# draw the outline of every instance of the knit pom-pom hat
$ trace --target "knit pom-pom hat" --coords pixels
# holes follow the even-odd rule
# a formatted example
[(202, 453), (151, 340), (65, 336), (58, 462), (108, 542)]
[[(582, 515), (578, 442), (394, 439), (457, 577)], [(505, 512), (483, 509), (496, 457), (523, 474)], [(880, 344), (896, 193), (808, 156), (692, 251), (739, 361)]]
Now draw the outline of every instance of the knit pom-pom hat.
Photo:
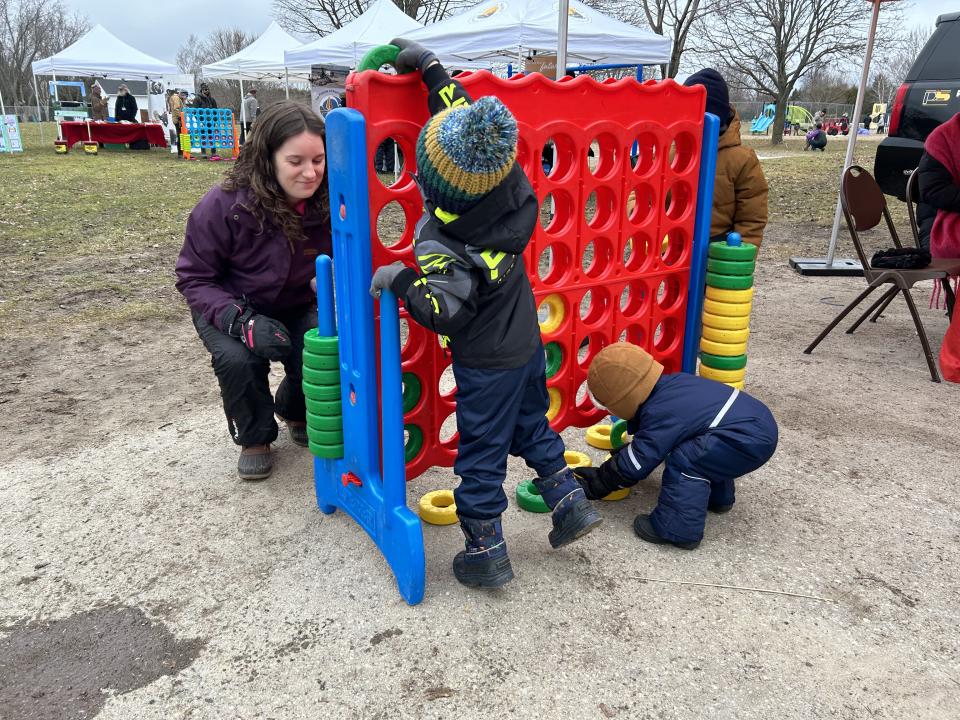
[(471, 105), (451, 107), (433, 116), (422, 129), (417, 141), (416, 156), (420, 185), (426, 198), (443, 211), (460, 215), (468, 210), (504, 180), (516, 161), (518, 132), (516, 120), (499, 99), (486, 95)]

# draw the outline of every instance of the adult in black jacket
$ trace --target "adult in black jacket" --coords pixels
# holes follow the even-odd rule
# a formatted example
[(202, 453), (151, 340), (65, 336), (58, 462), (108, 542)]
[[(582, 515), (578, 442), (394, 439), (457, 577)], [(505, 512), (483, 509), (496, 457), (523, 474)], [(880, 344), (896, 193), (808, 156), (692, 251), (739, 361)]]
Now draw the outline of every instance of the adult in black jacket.
[(933, 225), (939, 210), (960, 213), (960, 186), (955, 183), (952, 175), (948, 168), (925, 151), (917, 168), (918, 177), (919, 199), (917, 210), (917, 217), (921, 248), (930, 251), (930, 236)]
[(127, 85), (121, 84), (118, 88), (118, 92), (115, 105), (114, 117), (116, 121), (120, 121), (139, 122), (138, 111), (138, 106), (135, 98), (129, 92)]
[[(217, 101), (212, 97), (208, 83), (202, 83), (200, 86), (200, 93), (196, 95), (193, 104), (193, 108), (218, 109)], [(202, 139), (210, 143), (215, 128), (215, 124), (211, 119), (204, 123), (206, 130), (206, 138)], [(202, 144), (201, 147), (202, 156), (206, 157), (212, 146), (207, 144)]]

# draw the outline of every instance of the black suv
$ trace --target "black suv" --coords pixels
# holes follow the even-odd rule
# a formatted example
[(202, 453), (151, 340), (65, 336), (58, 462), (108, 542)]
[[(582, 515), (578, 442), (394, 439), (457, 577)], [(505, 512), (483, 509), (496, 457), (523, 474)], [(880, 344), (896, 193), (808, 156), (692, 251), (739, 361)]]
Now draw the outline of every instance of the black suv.
[(939, 125), (960, 111), (960, 12), (940, 15), (934, 32), (918, 56), (896, 94), (889, 121), (888, 135), (878, 147), (875, 159), (874, 174), (884, 193), (905, 199), (906, 175), (917, 167), (921, 158), (925, 139)]

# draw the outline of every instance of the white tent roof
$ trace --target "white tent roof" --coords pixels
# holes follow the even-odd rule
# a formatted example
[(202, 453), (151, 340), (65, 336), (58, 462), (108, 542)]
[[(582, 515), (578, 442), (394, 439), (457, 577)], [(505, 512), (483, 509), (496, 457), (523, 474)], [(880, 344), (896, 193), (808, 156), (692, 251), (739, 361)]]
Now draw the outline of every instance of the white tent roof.
[[(558, 2), (554, 0), (486, 0), (463, 13), (405, 35), (434, 51), (444, 63), (456, 67), (458, 63), (475, 65), (480, 60), (491, 64), (518, 62), (518, 48), (527, 53), (532, 50), (555, 53), (558, 46)], [(569, 2), (567, 64), (649, 64), (670, 62), (671, 40), (646, 30), (612, 19), (578, 2)]]
[(146, 77), (156, 78), (168, 74), (179, 73), (178, 67), (145, 54), (121, 41), (100, 25), (96, 26), (74, 43), (51, 57), (33, 62), (32, 67), (34, 75), (90, 76), (123, 79)]
[(375, 0), (364, 13), (348, 24), (333, 33), (285, 54), (285, 61), (288, 66), (308, 66), (312, 64), (335, 64), (355, 68), (366, 53), (377, 46), (387, 44), (391, 39), (422, 27), (419, 23), (401, 11), (392, 0)]
[[(220, 78), (224, 79), (257, 80), (271, 78), (281, 79), (285, 77), (284, 53), (299, 47), (304, 44), (287, 33), (276, 22), (272, 22), (260, 37), (239, 52), (223, 60), (203, 66), (202, 73), (205, 78)], [(309, 75), (309, 63), (305, 66), (289, 66), (289, 76), (302, 79)]]

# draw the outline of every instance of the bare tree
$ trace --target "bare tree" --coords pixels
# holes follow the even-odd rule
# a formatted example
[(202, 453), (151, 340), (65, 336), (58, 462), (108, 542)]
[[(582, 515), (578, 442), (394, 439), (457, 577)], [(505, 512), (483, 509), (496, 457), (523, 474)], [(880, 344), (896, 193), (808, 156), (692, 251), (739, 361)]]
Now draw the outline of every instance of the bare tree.
[[(202, 71), (202, 66), (222, 60), (239, 52), (257, 38), (235, 27), (233, 28), (218, 28), (203, 39), (194, 34), (190, 34), (178, 50), (176, 56), (176, 63), (181, 72), (193, 74), (195, 81), (199, 81)], [(210, 87), (211, 93), (221, 106), (237, 109), (239, 105), (239, 82), (230, 80), (211, 80), (206, 82)]]
[(7, 102), (23, 105), (30, 104), (29, 98), (33, 95), (31, 63), (35, 61), (53, 55), (74, 42), (90, 29), (89, 23), (85, 17), (70, 13), (60, 0), (0, 0), (0, 90)]
[[(662, 78), (674, 78), (678, 74), (682, 56), (686, 48), (690, 30), (715, 5), (715, 0), (640, 0), (639, 5), (634, 5), (619, 18), (634, 25), (647, 25), (653, 32), (671, 38), (672, 44), (670, 63), (660, 65)], [(647, 22), (637, 22), (643, 19)]]
[[(324, 36), (344, 26), (364, 12), (370, 4), (367, 0), (273, 0), (273, 14), (282, 27), (289, 31)], [(397, 7), (409, 16), (425, 24), (436, 22), (474, 3), (474, 0), (393, 0)]]
[(709, 56), (722, 59), (739, 73), (753, 89), (763, 94), (775, 103), (775, 117), (771, 141), (773, 145), (782, 143), (784, 122), (788, 100), (799, 82), (822, 62), (845, 67), (853, 66), (863, 51), (870, 5), (860, 0), (732, 0), (718, 7), (703, 24), (702, 51)]

